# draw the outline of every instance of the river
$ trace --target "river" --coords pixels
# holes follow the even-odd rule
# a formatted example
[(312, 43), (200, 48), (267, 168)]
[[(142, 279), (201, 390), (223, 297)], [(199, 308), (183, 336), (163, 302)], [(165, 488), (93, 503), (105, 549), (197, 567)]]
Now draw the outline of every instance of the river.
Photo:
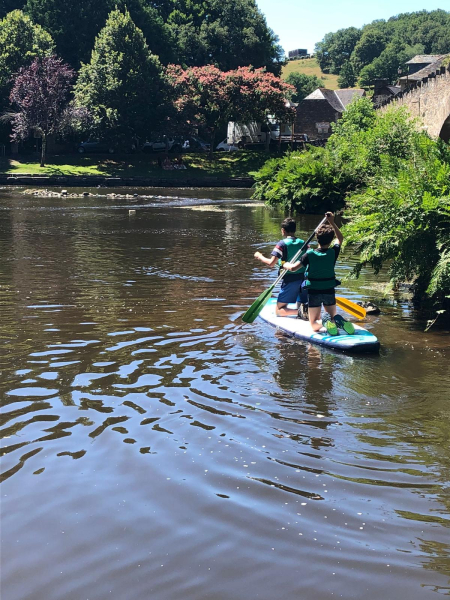
[[(100, 198), (36, 198), (6, 187), (0, 191), (0, 322), (2, 426), (1, 546), (2, 600), (158, 600), (323, 599), (416, 600), (450, 594), (450, 380), (448, 331), (424, 331), (424, 324), (415, 319), (407, 299), (383, 292), (387, 276), (364, 271), (360, 280), (344, 282), (340, 293), (353, 300), (368, 299), (381, 303), (382, 315), (367, 318), (365, 326), (377, 335), (382, 345), (380, 356), (347, 356), (283, 337), (260, 321), (245, 326), (239, 317), (277, 275), (252, 259), (256, 248), (268, 253), (280, 236), (281, 214), (247, 200), (248, 190), (155, 190), (152, 198), (112, 199), (99, 189)], [(355, 261), (349, 250), (339, 259), (338, 278), (346, 277)], [(313, 230), (321, 216), (298, 218), (303, 236)]]

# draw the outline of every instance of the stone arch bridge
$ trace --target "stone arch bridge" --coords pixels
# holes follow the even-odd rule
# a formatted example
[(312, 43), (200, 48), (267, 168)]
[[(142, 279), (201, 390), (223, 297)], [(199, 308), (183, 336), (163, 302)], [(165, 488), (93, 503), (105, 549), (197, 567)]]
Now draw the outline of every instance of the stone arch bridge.
[(409, 110), (412, 116), (419, 117), (423, 128), (431, 137), (436, 138), (441, 137), (446, 143), (450, 141), (450, 66), (446, 66), (438, 67), (437, 71), (428, 75), (420, 81), (415, 82), (406, 88), (395, 97), (387, 101), (380, 106), (380, 110), (386, 110), (388, 106), (406, 106)]

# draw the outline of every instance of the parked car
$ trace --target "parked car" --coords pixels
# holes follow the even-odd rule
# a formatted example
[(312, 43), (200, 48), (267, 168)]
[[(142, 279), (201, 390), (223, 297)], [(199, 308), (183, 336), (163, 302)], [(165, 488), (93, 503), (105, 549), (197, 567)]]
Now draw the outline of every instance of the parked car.
[(107, 153), (112, 154), (116, 151), (116, 147), (110, 142), (103, 141), (97, 140), (87, 140), (89, 141), (79, 143), (78, 150), (79, 154), (90, 153)]
[(147, 153), (158, 152), (164, 152), (166, 149), (166, 143), (169, 152), (181, 152), (182, 148), (182, 141), (176, 138), (170, 137), (166, 138), (162, 137), (151, 141), (146, 141), (142, 148), (143, 152)]
[(240, 150), (237, 146), (238, 145), (228, 144), (227, 139), (226, 137), (225, 139), (220, 142), (216, 147), (216, 151), (230, 151), (228, 152)]

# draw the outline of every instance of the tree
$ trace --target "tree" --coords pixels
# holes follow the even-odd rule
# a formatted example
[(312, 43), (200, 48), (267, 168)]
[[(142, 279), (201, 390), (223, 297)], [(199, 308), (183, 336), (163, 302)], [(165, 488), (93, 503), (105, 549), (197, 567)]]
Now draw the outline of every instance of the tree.
[(367, 29), (362, 35), (355, 47), (351, 56), (352, 64), (355, 70), (359, 73), (363, 67), (369, 64), (382, 53), (386, 46), (387, 42), (385, 32), (376, 28), (371, 29)]
[(318, 62), (323, 72), (327, 72), (339, 74), (342, 66), (345, 62), (349, 60), (354, 49), (361, 36), (361, 31), (354, 27), (339, 30), (335, 33), (326, 34), (323, 40), (317, 44), (315, 50)]
[(124, 13), (114, 9), (109, 16), (106, 25), (97, 37), (90, 63), (81, 66), (78, 80), (75, 87), (75, 105), (88, 108), (94, 118), (95, 129), (103, 136), (129, 139), (135, 136), (144, 136), (157, 129), (164, 115), (165, 96), (162, 69), (158, 59), (150, 52), (141, 30), (136, 27), (128, 11)]
[(179, 123), (183, 123), (186, 128), (191, 130), (202, 127), (209, 131), (211, 141), (210, 150), (212, 156), (216, 129), (228, 119), (228, 112), (231, 104), (230, 99), (230, 86), (223, 71), (212, 65), (208, 65), (204, 67), (191, 67), (185, 70), (180, 65), (169, 65), (166, 72), (169, 83), (172, 88), (172, 94), (176, 116)]
[[(321, 42), (316, 45), (316, 50), (318, 61), (323, 71), (338, 74), (349, 59), (355, 75), (363, 83), (379, 77), (387, 78), (392, 81), (399, 64), (403, 63), (405, 54), (437, 54), (450, 53), (450, 13), (441, 9), (429, 12), (422, 11), (397, 15), (388, 20), (376, 20), (357, 31), (353, 28), (343, 29), (333, 33), (327, 33)], [(364, 83), (365, 87), (371, 83)], [(396, 63), (395, 67), (390, 63)]]
[(51, 33), (55, 41), (57, 52), (61, 56), (75, 68), (79, 67), (81, 63), (89, 60), (96, 37), (105, 24), (111, 11), (117, 8), (129, 11), (133, 20), (143, 31), (153, 53), (169, 60), (174, 58), (173, 53), (174, 43), (171, 37), (169, 29), (156, 9), (146, 0), (78, 0), (64, 3), (59, 0), (27, 0), (26, 11), (36, 23), (40, 23), (45, 29)]
[(251, 64), (256, 67), (266, 67), (269, 71), (279, 74), (284, 63), (284, 53), (278, 42), (278, 38), (268, 26), (264, 16), (258, 8), (255, 0), (75, 0), (64, 3), (59, 0), (26, 0), (26, 11), (36, 23), (41, 24), (54, 38), (58, 53), (76, 69), (83, 62), (87, 62), (96, 37), (105, 24), (109, 13), (116, 8), (123, 11), (128, 10), (136, 26), (141, 29), (152, 53), (158, 56), (163, 64), (176, 62), (191, 66), (200, 66), (212, 63), (224, 70)]
[(359, 86), (366, 88), (372, 85), (375, 79), (386, 79), (393, 84), (398, 78), (398, 67), (403, 65), (410, 59), (417, 54), (422, 53), (423, 46), (417, 45), (413, 47), (405, 45), (403, 41), (399, 39), (395, 39), (388, 44), (379, 57), (361, 70), (359, 78)]
[(340, 74), (338, 78), (338, 82), (339, 88), (354, 88), (357, 79), (351, 62), (347, 60), (343, 65), (341, 69)]
[(78, 68), (81, 61), (87, 60), (92, 49), (95, 37), (105, 23), (108, 13), (113, 8), (111, 0), (79, 0), (68, 2), (61, 2), (61, 0), (26, 0), (25, 11), (35, 23), (38, 23), (50, 33), (55, 41), (57, 53), (74, 68)]
[(168, 65), (167, 75), (173, 91), (174, 106), (179, 121), (192, 128), (205, 127), (210, 135), (210, 157), (214, 148), (215, 133), (218, 127), (232, 120), (244, 122), (249, 121), (266, 122), (268, 115), (281, 119), (289, 118), (291, 112), (286, 103), (287, 96), (294, 90), (291, 86), (263, 69), (254, 69), (243, 67), (233, 71), (224, 72), (211, 65), (203, 67), (192, 67), (185, 70), (177, 65)]
[(318, 88), (323, 87), (323, 82), (315, 75), (307, 75), (302, 73), (294, 72), (288, 75), (286, 82), (294, 87), (295, 91), (290, 99), (295, 103), (299, 103), (311, 93)]
[(257, 68), (263, 67), (279, 76), (284, 60), (284, 53), (278, 42), (278, 38), (268, 26), (264, 16), (258, 8), (255, 0), (177, 0), (171, 4), (165, 3), (160, 8), (167, 16), (167, 21), (178, 43), (179, 54), (178, 62), (191, 66), (200, 66), (212, 64), (224, 71), (235, 69), (241, 66), (251, 65)]
[(36, 58), (30, 66), (21, 69), (15, 80), (10, 96), (11, 104), (17, 108), (17, 112), (10, 115), (13, 128), (12, 140), (18, 141), (26, 139), (31, 133), (39, 133), (42, 139), (41, 168), (45, 165), (47, 139), (49, 135), (61, 132), (67, 121), (67, 117), (70, 110), (68, 106), (72, 82), (75, 76), (74, 71), (60, 59), (55, 56), (40, 58)]
[(50, 35), (39, 26), (34, 24), (29, 17), (19, 10), (15, 10), (7, 15), (4, 19), (0, 21), (0, 95), (4, 98), (8, 97), (11, 87), (13, 76), (17, 74), (20, 68), (30, 64), (34, 58), (48, 56), (52, 54), (54, 47), (53, 41)]

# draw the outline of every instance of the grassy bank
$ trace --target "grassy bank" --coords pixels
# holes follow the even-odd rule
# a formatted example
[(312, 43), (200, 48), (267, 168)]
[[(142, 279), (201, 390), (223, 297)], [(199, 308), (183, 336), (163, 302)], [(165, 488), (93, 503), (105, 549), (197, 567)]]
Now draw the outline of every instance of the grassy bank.
[(188, 177), (219, 177), (226, 178), (247, 177), (251, 171), (258, 170), (269, 157), (265, 152), (246, 151), (229, 153), (217, 152), (211, 161), (206, 154), (184, 154), (182, 158), (186, 168), (182, 170), (165, 170), (160, 167), (156, 156), (142, 154), (132, 155), (71, 155), (49, 156), (47, 165), (41, 168), (35, 157), (0, 158), (0, 173), (14, 175), (27, 174), (56, 175), (63, 176), (67, 175), (121, 177), (162, 177), (176, 180)]
[(312, 58), (310, 59), (306, 59), (293, 61), (289, 61), (285, 67), (283, 67), (282, 78), (286, 79), (290, 73), (296, 72), (308, 75), (315, 75), (324, 82), (322, 87), (335, 90), (339, 88), (337, 81), (338, 77), (337, 75), (329, 74), (324, 74), (321, 70), (316, 58)]

